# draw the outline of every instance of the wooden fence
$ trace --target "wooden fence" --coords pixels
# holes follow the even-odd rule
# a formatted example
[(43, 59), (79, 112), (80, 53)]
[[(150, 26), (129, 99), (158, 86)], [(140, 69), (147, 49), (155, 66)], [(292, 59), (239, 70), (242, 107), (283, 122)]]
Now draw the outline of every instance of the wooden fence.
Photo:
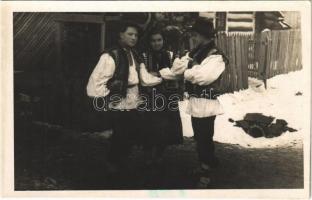
[(249, 44), (253, 36), (254, 35), (239, 33), (229, 34), (221, 33), (223, 34), (218, 34), (216, 42), (217, 46), (226, 54), (229, 60), (229, 64), (226, 70), (225, 74), (225, 79), (223, 80), (223, 84), (229, 87), (227, 91), (237, 91), (241, 89), (248, 89), (248, 66), (250, 62), (250, 53)]
[(229, 63), (223, 83), (229, 87), (228, 91), (236, 91), (248, 88), (248, 77), (253, 77), (261, 79), (266, 83), (266, 79), (270, 78), (276, 75), (298, 70), (302, 69), (301, 58), (301, 36), (300, 30), (296, 29), (292, 30), (283, 30), (269, 31), (255, 34), (251, 33), (232, 33), (228, 34), (224, 33), (219, 33), (217, 36), (216, 43), (219, 48), (222, 49), (229, 59)]
[(270, 31), (256, 35), (256, 39), (254, 45), (255, 62), (252, 70), (258, 72), (255, 74), (250, 73), (250, 77), (251, 76), (259, 78), (264, 79), (270, 78), (276, 75), (298, 70), (302, 69), (301, 58), (301, 34), (300, 30), (292, 30)]

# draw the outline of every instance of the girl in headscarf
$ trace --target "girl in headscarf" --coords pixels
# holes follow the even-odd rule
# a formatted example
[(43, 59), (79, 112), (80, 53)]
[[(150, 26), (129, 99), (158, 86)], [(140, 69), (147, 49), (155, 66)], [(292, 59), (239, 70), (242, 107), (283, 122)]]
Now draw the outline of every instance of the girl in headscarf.
[(143, 53), (144, 62), (149, 73), (160, 77), (164, 80), (159, 84), (152, 87), (142, 87), (142, 92), (148, 100), (148, 104), (144, 109), (144, 120), (143, 124), (145, 129), (143, 139), (143, 146), (146, 157), (146, 164), (150, 164), (161, 163), (166, 146), (174, 144), (181, 144), (183, 140), (182, 125), (178, 105), (178, 101), (182, 99), (183, 90), (182, 92), (183, 77), (179, 77), (172, 73), (170, 69), (172, 65), (174, 57), (172, 52), (165, 49), (165, 41), (163, 33), (159, 30), (154, 30), (149, 34), (148, 41), (148, 47), (147, 51)]

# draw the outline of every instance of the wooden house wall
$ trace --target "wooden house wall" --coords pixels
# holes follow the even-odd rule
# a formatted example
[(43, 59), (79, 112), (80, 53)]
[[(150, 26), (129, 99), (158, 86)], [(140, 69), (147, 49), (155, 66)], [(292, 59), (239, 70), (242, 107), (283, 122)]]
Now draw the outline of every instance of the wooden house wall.
[(226, 20), (226, 24), (227, 32), (254, 32), (255, 28), (254, 29), (255, 23), (255, 19), (254, 12), (227, 12)]
[[(99, 57), (100, 53), (100, 37), (101, 25), (85, 22), (81, 23), (77, 22), (68, 22), (57, 23), (56, 18), (60, 13), (14, 13), (14, 77), (15, 109), (17, 112), (15, 116), (19, 116), (18, 112), (24, 109), (30, 108), (33, 120), (47, 121), (51, 123), (65, 125), (71, 128), (81, 128), (80, 124), (87, 128), (94, 127), (94, 123), (105, 125), (105, 117), (99, 117), (99, 114), (91, 114), (92, 110), (92, 104), (86, 95), (85, 89), (87, 80)], [(61, 25), (62, 29), (58, 29)]]
[(13, 17), (14, 23), (13, 22), (14, 42), (14, 70), (24, 70), (28, 68), (34, 68), (38, 67), (40, 68), (49, 67), (55, 63), (50, 62), (54, 60), (53, 58), (55, 55), (55, 51), (54, 38), (55, 30), (54, 13), (44, 13), (36, 12), (34, 13), (14, 13)]

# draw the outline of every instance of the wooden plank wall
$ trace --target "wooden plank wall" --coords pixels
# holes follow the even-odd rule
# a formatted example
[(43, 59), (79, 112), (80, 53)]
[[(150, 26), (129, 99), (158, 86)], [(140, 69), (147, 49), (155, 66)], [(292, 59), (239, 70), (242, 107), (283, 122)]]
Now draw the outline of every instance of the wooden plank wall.
[(55, 26), (53, 17), (53, 13), (29, 12), (16, 12), (13, 15), (14, 24), (13, 22), (14, 40), (14, 68), (16, 69), (25, 70), (29, 66), (38, 67), (42, 68), (43, 67), (42, 63), (50, 63), (47, 61), (53, 60), (55, 55), (54, 40), (55, 35), (54, 34)]

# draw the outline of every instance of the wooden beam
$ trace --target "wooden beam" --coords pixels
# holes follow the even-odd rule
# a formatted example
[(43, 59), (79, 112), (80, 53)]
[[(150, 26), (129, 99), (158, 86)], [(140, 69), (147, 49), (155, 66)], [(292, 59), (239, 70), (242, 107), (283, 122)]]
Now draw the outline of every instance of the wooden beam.
[(97, 15), (79, 14), (67, 14), (63, 13), (65, 14), (57, 14), (54, 19), (55, 21), (62, 22), (72, 22), (89, 23), (101, 23), (105, 22), (105, 19), (103, 15)]
[(231, 11), (233, 12), (229, 12), (227, 13), (238, 14), (251, 14), (254, 12), (248, 12), (242, 11), (244, 12), (236, 11)]
[(106, 33), (105, 35), (106, 31), (106, 25), (107, 24), (103, 23), (101, 25), (101, 29), (100, 44), (100, 51), (103, 52), (105, 48), (105, 43)]
[(120, 17), (122, 16), (105, 16), (105, 21), (115, 21), (123, 19)]
[(55, 21), (66, 22), (73, 22), (92, 23), (103, 23), (106, 21), (114, 21), (121, 20), (121, 16), (109, 16), (97, 15), (81, 14), (77, 14), (64, 13), (60, 14), (57, 14), (54, 19)]

